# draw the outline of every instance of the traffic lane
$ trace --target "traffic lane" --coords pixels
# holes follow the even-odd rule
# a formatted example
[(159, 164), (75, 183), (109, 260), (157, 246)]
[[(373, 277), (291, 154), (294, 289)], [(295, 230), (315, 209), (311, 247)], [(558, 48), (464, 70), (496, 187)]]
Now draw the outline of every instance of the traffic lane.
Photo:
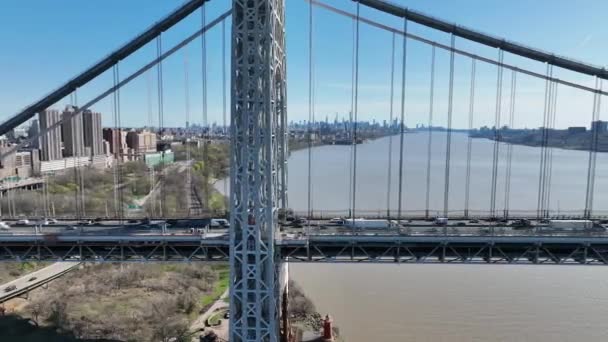
[(44, 283), (55, 276), (71, 269), (77, 266), (80, 262), (57, 262), (42, 269), (28, 274), (0, 286), (0, 301), (7, 297), (9, 297), (14, 293), (29, 287), (35, 287)]

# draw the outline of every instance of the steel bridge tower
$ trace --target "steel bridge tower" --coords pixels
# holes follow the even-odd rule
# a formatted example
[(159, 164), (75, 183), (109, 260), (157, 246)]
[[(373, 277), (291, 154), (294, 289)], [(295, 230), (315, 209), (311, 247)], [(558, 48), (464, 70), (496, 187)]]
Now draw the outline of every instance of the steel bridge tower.
[(284, 273), (275, 249), (275, 234), (278, 229), (279, 207), (286, 208), (286, 118), (284, 0), (233, 0), (231, 98), (231, 189), (230, 278), (230, 341), (279, 341), (279, 318), (281, 293), (285, 290)]

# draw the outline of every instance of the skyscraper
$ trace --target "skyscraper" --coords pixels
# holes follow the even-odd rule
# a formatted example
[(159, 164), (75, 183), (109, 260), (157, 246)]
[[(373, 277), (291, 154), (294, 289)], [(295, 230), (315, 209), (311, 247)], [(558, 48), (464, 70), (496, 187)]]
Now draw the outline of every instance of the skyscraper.
[(67, 106), (62, 115), (63, 120), (62, 127), (62, 132), (64, 148), (64, 157), (85, 156), (84, 150), (83, 127), (82, 113), (76, 115), (69, 118), (74, 112), (78, 110), (78, 107), (72, 106)]
[[(42, 134), (39, 138), (39, 146), (41, 150), (41, 160), (46, 161), (61, 159), (62, 158), (61, 149), (61, 128), (59, 125), (47, 132)], [(43, 132), (53, 125), (60, 121), (60, 113), (56, 110), (46, 110), (39, 113), (39, 121), (40, 131)]]
[(92, 156), (99, 155), (104, 153), (103, 148), (102, 123), (101, 125), (101, 114), (92, 112), (89, 110), (85, 110), (82, 114), (84, 134), (84, 146), (89, 148)]
[[(38, 135), (39, 131), (39, 128), (38, 119), (33, 119), (30, 126), (28, 129), (28, 138), (32, 138)], [(31, 147), (38, 148), (39, 146), (39, 140), (40, 139), (36, 138), (30, 144)]]

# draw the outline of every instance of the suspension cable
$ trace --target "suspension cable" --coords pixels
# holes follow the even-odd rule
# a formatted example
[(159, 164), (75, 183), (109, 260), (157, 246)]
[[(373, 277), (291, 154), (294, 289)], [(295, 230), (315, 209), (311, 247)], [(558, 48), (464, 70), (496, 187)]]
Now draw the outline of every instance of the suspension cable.
[(468, 218), (469, 216), (470, 189), (471, 167), (471, 159), (472, 145), (473, 139), (471, 133), (473, 129), (474, 115), (475, 93), (476, 67), (476, 60), (471, 58), (471, 68), (469, 104), (468, 127), (467, 151), (466, 164), (465, 192), (464, 216)]
[(538, 190), (537, 207), (537, 217), (539, 218), (544, 217), (544, 208), (543, 208), (545, 192), (546, 158), (546, 153), (548, 117), (549, 109), (551, 101), (552, 88), (551, 83), (549, 80), (552, 75), (552, 65), (547, 63), (546, 75), (547, 73), (547, 78), (545, 84), (544, 110), (543, 113), (543, 122), (541, 140), (540, 165)]
[(192, 180), (192, 174), (191, 170), (193, 166), (191, 164), (191, 153), (190, 130), (189, 124), (190, 120), (190, 105), (189, 82), (189, 72), (188, 57), (187, 48), (183, 50), (183, 59), (184, 77), (185, 113), (186, 121), (187, 125), (185, 133), (186, 151), (186, 181), (187, 187), (186, 191), (188, 191), (186, 195), (187, 205), (188, 210), (187, 212), (187, 216), (190, 217), (192, 213), (192, 193), (193, 189)]
[(427, 132), (427, 154), (426, 177), (426, 186), (425, 217), (428, 218), (429, 217), (430, 195), (431, 171), (432, 143), (432, 132), (433, 118), (434, 102), (435, 74), (436, 54), (436, 50), (433, 45), (431, 55), (431, 64), (430, 85), (429, 108), (429, 112)]
[[(163, 76), (163, 64), (161, 59), (157, 65), (157, 76), (158, 120), (158, 126), (159, 138), (162, 143), (162, 137), (164, 126), (164, 99)], [(160, 191), (160, 196), (158, 196), (158, 201), (159, 213), (160, 217), (164, 216), (165, 212), (164, 207), (165, 186), (164, 175), (164, 167), (159, 175)], [(162, 34), (157, 37), (156, 41), (157, 43), (157, 58), (159, 59), (162, 54)]]
[[(507, 149), (507, 158), (505, 186), (504, 209), (504, 217), (509, 218), (510, 195), (511, 183), (512, 163), (513, 144), (508, 142)], [(509, 116), (508, 127), (512, 130), (514, 126), (514, 118), (516, 99), (517, 73), (514, 71), (512, 71), (511, 76), (511, 86), (510, 95), (509, 112)]]
[[(401, 97), (400, 132), (399, 160), (398, 207), (398, 213), (397, 218), (399, 227), (401, 225), (403, 194), (403, 166), (404, 144), (405, 118), (405, 95), (407, 58), (407, 34), (403, 36), (402, 54), (402, 72)], [(407, 33), (407, 28), (408, 22), (407, 18), (404, 18), (403, 23), (403, 31)]]
[[(551, 190), (552, 178), (553, 156), (554, 147), (549, 147), (548, 150), (547, 172), (546, 185), (546, 193), (545, 204), (544, 206), (547, 213), (546, 216), (550, 213), (550, 206)], [(553, 96), (551, 109), (550, 116), (550, 131), (552, 131), (555, 127), (557, 107), (558, 89), (559, 84), (555, 82), (553, 84)], [(550, 140), (549, 136), (550, 132), (548, 134), (548, 144)]]
[(357, 1), (357, 18), (356, 25), (355, 56), (355, 64), (354, 109), (353, 118), (354, 122), (353, 131), (353, 179), (352, 190), (353, 196), (352, 195), (353, 230), (355, 226), (354, 222), (356, 215), (356, 198), (357, 170), (357, 144), (358, 112), (359, 70), (359, 57), (360, 31), (359, 15), (360, 17), (360, 5)]
[(448, 218), (449, 210), (449, 200), (450, 178), (450, 169), (451, 147), (452, 123), (453, 101), (454, 73), (455, 53), (454, 55), (455, 35), (451, 34), (451, 45), (452, 49), (450, 53), (450, 64), (449, 87), (447, 122), (446, 152), (445, 170), (444, 191), (444, 217)]
[(117, 218), (119, 217), (119, 195), (118, 193), (120, 184), (119, 183), (118, 169), (120, 162), (121, 157), (122, 133), (119, 129), (118, 116), (118, 95), (116, 87), (117, 81), (117, 65), (112, 67), (113, 75), (113, 81), (115, 90), (113, 93), (112, 109), (114, 129), (112, 136), (113, 143), (114, 164), (112, 170), (114, 186), (114, 192), (113, 190), (114, 200), (113, 202), (114, 206), (114, 217)]
[[(392, 126), (394, 111), (394, 107), (393, 103), (394, 99), (394, 82), (395, 60), (395, 44), (396, 36), (393, 32), (392, 36), (391, 55), (390, 84), (390, 89), (389, 124), (389, 128), (391, 124)], [(391, 189), (392, 175), (392, 159), (393, 135), (390, 131), (389, 140), (388, 157), (388, 161), (387, 200), (387, 218), (391, 219), (390, 218)]]
[(499, 150), (500, 132), (502, 101), (502, 96), (503, 68), (502, 66), (504, 58), (504, 51), (499, 48), (499, 58), (498, 56), (499, 63), (497, 70), (497, 82), (496, 99), (495, 112), (494, 135), (492, 174), (491, 193), (490, 213), (492, 218), (496, 218), (496, 201), (498, 168)]
[(596, 76), (595, 85), (596, 91), (593, 98), (592, 123), (591, 130), (592, 135), (590, 140), (588, 165), (585, 207), (584, 214), (585, 218), (591, 218), (593, 209), (593, 201), (595, 186), (594, 188), (596, 163), (596, 154), (598, 145), (599, 131), (597, 127), (593, 128), (593, 122), (596, 122), (599, 118), (600, 113), (601, 97), (599, 93), (602, 89), (602, 81)]
[(352, 135), (354, 104), (355, 75), (355, 61), (356, 29), (357, 22), (356, 21), (356, 17), (353, 17), (352, 22), (352, 40), (351, 63), (351, 101), (350, 105), (349, 118), (348, 128), (346, 131), (350, 140), (351, 138), (351, 143), (349, 147), (349, 174), (348, 195), (348, 199), (347, 208), (349, 208), (349, 217), (354, 219), (352, 208), (351, 206), (353, 198), (353, 156), (354, 150), (352, 142)]
[(308, 236), (310, 229), (310, 221), (312, 218), (312, 135), (313, 107), (313, 81), (314, 83), (313, 70), (313, 9), (312, 4), (309, 4), (308, 27), (308, 87), (308, 116), (307, 129), (308, 161), (307, 190), (307, 220), (306, 233)]
[[(207, 211), (210, 212), (211, 209), (210, 204), (210, 194), (209, 183), (210, 177), (209, 156), (208, 156), (210, 129), (208, 122), (208, 103), (207, 98), (208, 94), (207, 87), (208, 83), (207, 74), (207, 48), (206, 35), (201, 35), (202, 61), (202, 108), (204, 132), (207, 132), (207, 137), (204, 141), (203, 148), (203, 160), (204, 166), (203, 170), (204, 178), (204, 189), (205, 203)], [(206, 25), (206, 6), (201, 6), (201, 26), (203, 29)]]
[[(222, 21), (222, 87), (223, 125), (223, 132), (224, 138), (227, 134), (227, 108), (226, 77), (226, 28), (225, 21)], [(228, 181), (223, 181), (223, 188), (224, 196), (228, 199)]]

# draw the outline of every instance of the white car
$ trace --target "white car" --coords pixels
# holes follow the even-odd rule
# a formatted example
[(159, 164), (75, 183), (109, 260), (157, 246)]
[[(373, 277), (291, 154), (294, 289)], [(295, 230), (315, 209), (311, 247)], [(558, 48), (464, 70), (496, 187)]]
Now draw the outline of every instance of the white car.
[(211, 219), (210, 224), (211, 227), (216, 228), (220, 227), (225, 228), (229, 228), (230, 226), (230, 224), (228, 220), (224, 219)]
[(0, 230), (5, 230), (10, 228), (10, 225), (8, 223), (1, 221), (0, 222)]
[(22, 219), (18, 220), (16, 224), (19, 225), (29, 225), (30, 223), (31, 222), (27, 219)]

